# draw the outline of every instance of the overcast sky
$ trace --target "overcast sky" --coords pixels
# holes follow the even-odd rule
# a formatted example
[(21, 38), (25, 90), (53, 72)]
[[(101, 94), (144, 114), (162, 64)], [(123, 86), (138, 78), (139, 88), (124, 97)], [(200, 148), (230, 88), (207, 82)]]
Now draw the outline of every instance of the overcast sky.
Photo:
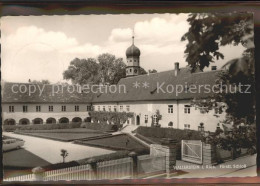
[[(184, 53), (186, 42), (180, 41), (182, 35), (187, 32), (189, 26), (186, 20), (188, 16), (187, 14), (128, 14), (126, 15), (90, 15), (68, 16), (13, 16), (1, 18), (1, 40), (2, 78), (4, 81), (19, 82), (28, 82), (28, 79), (35, 80), (47, 79), (54, 83), (63, 80), (62, 76), (62, 72), (66, 70), (71, 60), (77, 57), (80, 58), (97, 57), (97, 55), (107, 52), (116, 55), (116, 57), (123, 57), (125, 62), (125, 51), (131, 44), (132, 31), (134, 28), (135, 36), (135, 45), (141, 50), (140, 65), (145, 69), (155, 69), (160, 72), (174, 68), (174, 62), (179, 62), (181, 67), (186, 66)], [(213, 65), (220, 67), (227, 61), (234, 58), (240, 57), (244, 48), (241, 46), (236, 47), (232, 46), (227, 46), (220, 49), (225, 54), (225, 59), (217, 62)]]

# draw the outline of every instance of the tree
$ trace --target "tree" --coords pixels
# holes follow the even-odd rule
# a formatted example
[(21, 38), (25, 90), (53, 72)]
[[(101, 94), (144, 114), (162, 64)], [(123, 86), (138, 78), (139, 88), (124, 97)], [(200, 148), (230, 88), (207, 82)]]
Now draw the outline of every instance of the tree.
[(115, 55), (109, 54), (110, 53), (106, 53), (98, 56), (99, 70), (103, 85), (104, 84), (116, 84), (120, 79), (125, 77), (125, 72), (126, 64), (124, 63), (122, 58), (116, 58)]
[(61, 155), (63, 159), (63, 163), (65, 163), (65, 159), (68, 155), (69, 153), (68, 154), (67, 150), (63, 149), (61, 149), (61, 154), (59, 155)]
[[(105, 53), (98, 56), (97, 59), (92, 58), (82, 59), (76, 58), (70, 62), (68, 69), (63, 72), (63, 78), (66, 80), (71, 80), (73, 84), (81, 84), (79, 85), (88, 84), (117, 84), (121, 78), (125, 78), (126, 76), (126, 67), (127, 67), (122, 58), (116, 58), (116, 56), (108, 53)], [(140, 69), (140, 74), (147, 74), (147, 73), (141, 66)], [(156, 70), (152, 70), (151, 73), (157, 72), (156, 71)]]
[(144, 68), (140, 67), (140, 72), (139, 70), (140, 74), (141, 75), (147, 74), (147, 72)]
[[(190, 14), (188, 20), (190, 27), (188, 32), (182, 37), (182, 41), (188, 40), (185, 51), (186, 59), (193, 72), (198, 68), (202, 70), (211, 63), (220, 58), (224, 58), (223, 54), (219, 52), (219, 47), (232, 44), (233, 45), (242, 44), (245, 48), (243, 55), (243, 57), (229, 61), (224, 67), (226, 70), (221, 72), (216, 83), (221, 91), (208, 98), (203, 100), (199, 99), (194, 99), (192, 104), (199, 106), (207, 107), (208, 109), (217, 108), (220, 110), (226, 109), (227, 117), (224, 123), (232, 124), (233, 129), (232, 133), (227, 131), (223, 134), (220, 132), (215, 133), (214, 137), (211, 141), (227, 150), (231, 150), (235, 155), (238, 147), (239, 148), (247, 146), (250, 149), (255, 149), (256, 142), (255, 129), (255, 116), (255, 100), (254, 77), (254, 64), (253, 25), (253, 19), (252, 14), (239, 13), (237, 14), (221, 14), (216, 13), (212, 14)], [(248, 86), (240, 87), (240, 91), (230, 92), (232, 91), (225, 91), (227, 86), (235, 88), (239, 87), (239, 84), (251, 86), (247, 91), (251, 93), (245, 93)], [(246, 123), (244, 127), (241, 128), (241, 123)]]
[(75, 58), (75, 59), (71, 61), (69, 66), (67, 70), (63, 72), (63, 78), (66, 80), (70, 80), (75, 84), (80, 84), (80, 85), (92, 83), (99, 83), (100, 81), (99, 70), (99, 66), (97, 63), (96, 59), (92, 58), (84, 59)]
[(181, 40), (183, 41), (187, 40), (188, 42), (185, 52), (186, 56), (186, 60), (189, 66), (194, 70), (198, 67), (202, 70), (212, 62), (214, 62), (215, 59), (224, 58), (223, 54), (219, 52), (219, 47), (231, 44), (235, 45), (242, 44), (246, 49), (244, 53), (253, 53), (254, 49), (253, 40), (253, 15), (246, 13), (232, 13), (227, 14), (219, 13), (194, 13), (190, 14), (187, 20), (190, 26), (189, 31), (182, 36)]

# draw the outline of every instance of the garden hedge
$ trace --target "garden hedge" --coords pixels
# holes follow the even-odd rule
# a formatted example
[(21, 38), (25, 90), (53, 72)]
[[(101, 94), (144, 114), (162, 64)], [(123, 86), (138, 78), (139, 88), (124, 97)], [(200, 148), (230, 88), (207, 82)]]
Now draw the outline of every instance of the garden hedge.
[(81, 128), (84, 128), (96, 130), (109, 132), (112, 131), (117, 131), (118, 129), (116, 125), (109, 124), (105, 123), (96, 123), (98, 122), (93, 123), (89, 122), (85, 122), (81, 124)]
[(136, 132), (141, 135), (145, 137), (160, 138), (160, 139), (167, 138), (171, 138), (177, 140), (177, 142), (180, 142), (182, 140), (201, 140), (202, 138), (201, 134), (199, 131), (189, 130), (185, 130), (170, 128), (145, 127), (141, 126), (137, 128)]
[(64, 124), (58, 123), (60, 124), (42, 124), (26, 125), (5, 125), (3, 126), (3, 130), (7, 132), (12, 132), (16, 130), (44, 130), (61, 129), (78, 128), (80, 128), (81, 124), (82, 123), (68, 123)]

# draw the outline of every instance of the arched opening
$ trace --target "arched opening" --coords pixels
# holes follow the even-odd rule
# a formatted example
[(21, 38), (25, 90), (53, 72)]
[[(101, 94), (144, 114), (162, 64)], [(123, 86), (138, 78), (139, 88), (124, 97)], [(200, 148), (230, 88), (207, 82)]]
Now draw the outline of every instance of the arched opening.
[(16, 123), (14, 119), (7, 119), (4, 121), (4, 125), (15, 125)]
[(55, 124), (56, 123), (56, 119), (54, 118), (49, 118), (46, 120), (46, 124)]
[(25, 118), (21, 119), (19, 121), (20, 126), (21, 125), (26, 125), (30, 124), (30, 123), (29, 119)]
[(39, 118), (35, 118), (33, 121), (33, 124), (43, 124), (43, 119)]
[(140, 116), (138, 114), (136, 117), (136, 125), (140, 125)]
[(78, 117), (76, 117), (72, 119), (73, 124), (74, 123), (78, 123), (82, 122), (82, 119)]
[(65, 117), (59, 119), (59, 123), (69, 123), (69, 119)]

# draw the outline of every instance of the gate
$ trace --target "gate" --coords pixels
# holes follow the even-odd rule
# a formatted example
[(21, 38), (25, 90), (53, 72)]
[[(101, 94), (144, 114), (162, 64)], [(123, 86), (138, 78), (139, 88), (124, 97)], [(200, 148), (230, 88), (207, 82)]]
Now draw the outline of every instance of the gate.
[(194, 163), (198, 164), (202, 164), (202, 142), (198, 140), (182, 140), (182, 149), (181, 147), (182, 153), (182, 160), (185, 161)]

